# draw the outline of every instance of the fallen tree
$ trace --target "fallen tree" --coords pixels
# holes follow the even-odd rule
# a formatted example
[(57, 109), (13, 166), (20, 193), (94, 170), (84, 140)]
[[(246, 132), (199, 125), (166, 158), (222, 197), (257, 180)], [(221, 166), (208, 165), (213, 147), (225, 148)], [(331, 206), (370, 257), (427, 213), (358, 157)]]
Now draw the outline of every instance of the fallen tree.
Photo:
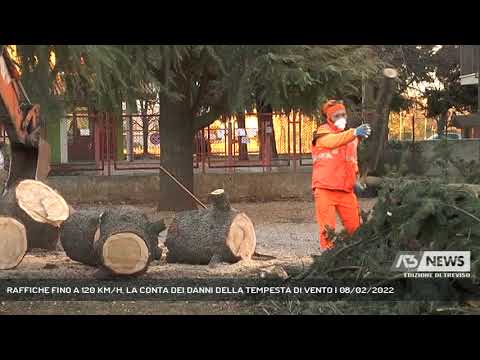
[[(451, 279), (444, 287), (425, 289), (425, 283), (412, 283), (418, 287), (407, 288), (413, 299), (417, 293), (427, 291), (432, 301), (415, 302), (408, 310), (410, 312), (426, 312), (435, 308), (435, 298), (447, 298), (460, 303), (474, 293), (478, 296), (480, 276), (480, 203), (477, 194), (466, 187), (453, 187), (433, 180), (407, 181), (389, 179), (384, 181), (379, 191), (378, 201), (369, 215), (368, 220), (350, 237), (344, 232), (337, 234), (330, 231), (329, 236), (335, 243), (336, 247), (316, 258), (306, 277), (334, 279), (377, 279), (384, 284), (394, 280), (398, 282), (398, 273), (392, 273), (391, 268), (399, 251), (439, 251), (450, 250), (471, 252), (471, 279)], [(392, 304), (393, 311), (408, 311), (403, 307), (405, 303)]]
[(255, 252), (256, 246), (256, 236), (252, 222), (247, 215), (232, 208), (223, 189), (218, 189), (209, 195), (211, 205), (210, 208), (178, 213), (169, 227), (165, 244), (168, 250), (166, 262), (205, 265), (211, 262), (225, 262), (232, 263), (242, 260), (251, 259)]
[(36, 248), (55, 250), (59, 239), (59, 228), (69, 215), (69, 208), (63, 197), (51, 188), (41, 182), (33, 180), (24, 180), (9, 188), (0, 199), (0, 216), (2, 220), (2, 226), (0, 230), (0, 243), (1, 253), (0, 268), (5, 269), (17, 266), (27, 251)]
[[(365, 185), (377, 194), (379, 189), (386, 184), (395, 180), (394, 178), (383, 177), (379, 177), (367, 176), (365, 180)], [(459, 189), (463, 191), (470, 191), (473, 195), (478, 196), (480, 195), (480, 185), (478, 184), (453, 183), (448, 183), (443, 185), (447, 187), (447, 188), (452, 189)], [(412, 178), (405, 178), (401, 180), (406, 184), (410, 184), (414, 183), (419, 180)]]
[(102, 210), (98, 209), (92, 210), (83, 210), (74, 212), (61, 228), (61, 242), (64, 250), (70, 259), (92, 266), (98, 266), (106, 270), (111, 274), (123, 276), (140, 275), (147, 271), (150, 261), (160, 259), (161, 252), (158, 246), (158, 234), (166, 228), (164, 221), (150, 222), (145, 214), (137, 208), (125, 206), (120, 208)]

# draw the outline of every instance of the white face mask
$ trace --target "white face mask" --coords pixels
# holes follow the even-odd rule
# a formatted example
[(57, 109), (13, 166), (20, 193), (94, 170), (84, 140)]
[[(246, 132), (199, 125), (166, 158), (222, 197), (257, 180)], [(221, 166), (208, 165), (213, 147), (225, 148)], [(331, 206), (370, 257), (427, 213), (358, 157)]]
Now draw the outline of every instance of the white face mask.
[(339, 119), (334, 123), (337, 128), (341, 130), (344, 130), (346, 127), (346, 118), (341, 118)]

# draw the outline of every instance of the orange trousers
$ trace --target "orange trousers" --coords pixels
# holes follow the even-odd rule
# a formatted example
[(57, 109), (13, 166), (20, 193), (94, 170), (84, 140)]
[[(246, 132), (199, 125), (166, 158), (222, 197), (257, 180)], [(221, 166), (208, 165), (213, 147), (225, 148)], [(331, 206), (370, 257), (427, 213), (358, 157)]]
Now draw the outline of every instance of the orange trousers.
[(333, 247), (333, 242), (327, 239), (326, 234), (326, 226), (335, 229), (336, 227), (336, 213), (337, 211), (346, 230), (349, 234), (353, 234), (357, 230), (360, 225), (361, 220), (359, 207), (357, 198), (354, 192), (349, 193), (341, 191), (316, 188), (314, 192), (316, 215), (317, 222), (319, 227), (320, 248), (323, 250), (329, 249)]

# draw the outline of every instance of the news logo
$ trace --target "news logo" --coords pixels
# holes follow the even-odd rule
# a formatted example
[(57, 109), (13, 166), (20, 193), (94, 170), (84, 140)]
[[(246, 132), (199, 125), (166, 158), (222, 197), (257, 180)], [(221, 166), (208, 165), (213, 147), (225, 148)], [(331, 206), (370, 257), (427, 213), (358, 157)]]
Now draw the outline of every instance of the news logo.
[(470, 261), (471, 251), (425, 251), (423, 252), (399, 252), (396, 257), (392, 266), (391, 270), (395, 272), (403, 272), (405, 277), (440, 278), (466, 278), (470, 277), (471, 265)]

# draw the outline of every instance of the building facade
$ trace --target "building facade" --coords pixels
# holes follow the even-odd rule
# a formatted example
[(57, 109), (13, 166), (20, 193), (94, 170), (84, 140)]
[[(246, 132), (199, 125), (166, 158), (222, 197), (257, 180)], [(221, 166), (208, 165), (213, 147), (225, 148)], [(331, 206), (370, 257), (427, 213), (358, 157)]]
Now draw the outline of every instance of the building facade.
[[(480, 88), (479, 80), (480, 70), (480, 45), (461, 45), (460, 48), (460, 81), (463, 86), (476, 86)], [(476, 138), (480, 138), (480, 113), (478, 112), (473, 114), (456, 116), (453, 120), (453, 125), (458, 128), (462, 129), (462, 133), (463, 137), (469, 139)], [(480, 90), (479, 92), (479, 103), (480, 101)], [(477, 108), (480, 109), (480, 103)]]

